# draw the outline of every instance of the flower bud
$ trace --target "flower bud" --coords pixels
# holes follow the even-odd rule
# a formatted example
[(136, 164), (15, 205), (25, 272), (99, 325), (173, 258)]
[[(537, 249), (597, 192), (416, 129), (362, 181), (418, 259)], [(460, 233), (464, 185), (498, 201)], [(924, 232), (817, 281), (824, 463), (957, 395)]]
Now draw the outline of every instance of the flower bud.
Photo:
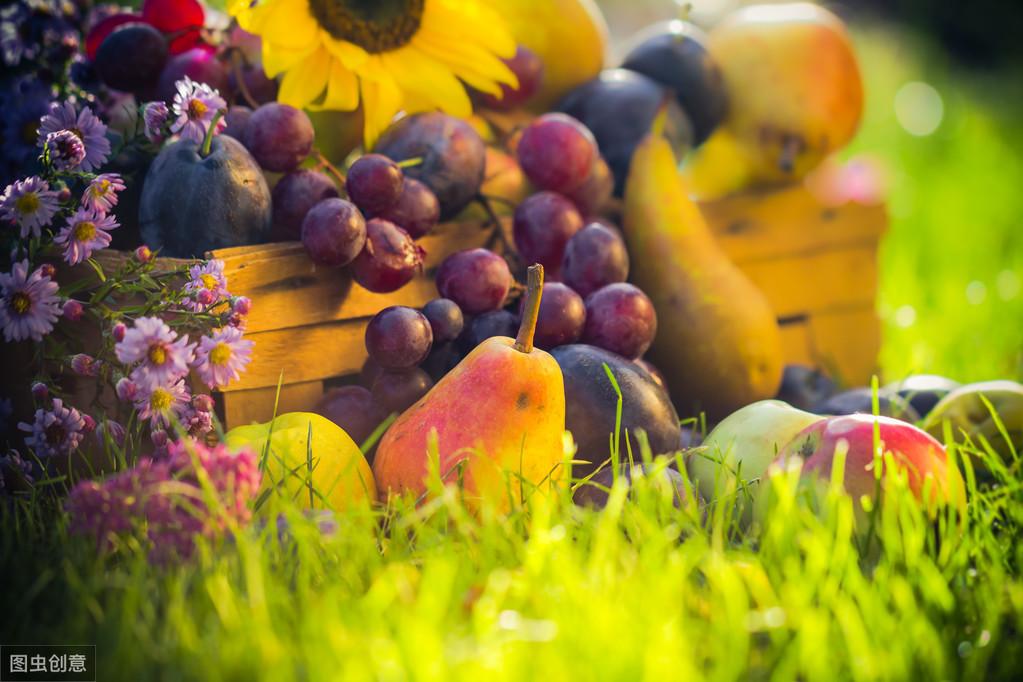
[(86, 354), (76, 354), (71, 359), (71, 367), (73, 371), (81, 376), (90, 377), (96, 377), (99, 373), (99, 364), (93, 357)]
[(50, 394), (48, 388), (43, 382), (34, 382), (31, 387), (31, 393), (34, 398), (41, 401), (46, 400)]
[(82, 304), (78, 301), (74, 299), (68, 299), (63, 306), (63, 314), (64, 318), (70, 321), (77, 321), (81, 319), (84, 309)]
[(65, 186), (58, 191), (57, 198), (58, 202), (63, 203), (67, 203), (71, 198), (71, 190)]
[(245, 316), (251, 311), (251, 300), (247, 297), (243, 296), (239, 296), (232, 299), (232, 311), (239, 315)]
[(197, 411), (190, 417), (188, 431), (189, 435), (195, 437), (202, 436), (212, 431), (212, 417), (210, 412)]
[(136, 397), (138, 388), (136, 384), (127, 377), (123, 377), (116, 383), (115, 391), (118, 399), (124, 402), (132, 402)]
[(81, 414), (84, 424), (84, 430), (86, 433), (90, 433), (94, 431), (97, 426), (96, 422), (94, 418), (87, 414)]
[(237, 313), (232, 313), (228, 319), (228, 325), (234, 327), (240, 328), (244, 328), (245, 321), (243, 316)]
[(45, 263), (40, 266), (39, 270), (42, 276), (52, 279), (56, 276), (56, 269), (54, 265), (50, 263)]
[(106, 420), (96, 427), (95, 435), (100, 446), (106, 446), (106, 438), (108, 435), (115, 445), (121, 447), (124, 445), (126, 434), (125, 428), (118, 422), (111, 420)]
[(213, 292), (207, 289), (200, 289), (196, 295), (196, 299), (199, 304), (207, 306), (213, 303), (216, 299), (216, 298)]
[(137, 260), (142, 263), (148, 263), (155, 257), (149, 246), (143, 245), (135, 248), (134, 254)]
[(127, 331), (127, 327), (124, 323), (118, 322), (113, 325), (112, 330), (112, 336), (115, 341), (119, 343), (124, 340)]
[(156, 448), (161, 450), (166, 448), (169, 439), (166, 431), (162, 429), (154, 429), (151, 433), (151, 441)]
[(214, 407), (214, 401), (211, 395), (205, 394), (197, 394), (192, 397), (191, 404), (196, 411), (210, 413)]

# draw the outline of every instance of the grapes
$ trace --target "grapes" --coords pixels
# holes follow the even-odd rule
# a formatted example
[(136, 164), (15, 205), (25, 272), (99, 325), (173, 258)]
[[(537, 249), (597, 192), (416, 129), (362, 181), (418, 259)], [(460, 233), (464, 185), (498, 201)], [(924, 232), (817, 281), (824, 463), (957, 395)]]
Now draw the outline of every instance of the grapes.
[(367, 388), (371, 388), (376, 379), (384, 370), (370, 357), (366, 358), (360, 371), (359, 380), (360, 384)]
[(463, 339), (467, 350), (471, 350), (487, 339), (496, 336), (515, 337), (519, 326), (517, 316), (506, 310), (497, 310), (482, 314), (472, 320), (469, 327), (468, 333)]
[[(534, 342), (537, 347), (548, 350), (557, 346), (576, 342), (582, 334), (586, 317), (586, 309), (582, 298), (574, 291), (564, 284), (557, 282), (549, 282), (544, 285), (540, 304), (538, 320), (535, 332)], [(520, 317), (522, 312), (520, 303)]]
[(435, 343), (454, 341), (462, 332), (464, 325), (464, 319), (462, 311), (454, 301), (444, 298), (440, 298), (429, 301), (423, 308), (422, 312), (431, 325)]
[(384, 371), (378, 376), (373, 385), (372, 392), (373, 400), (377, 405), (388, 413), (396, 412), (401, 413), (410, 407), (427, 393), (433, 385), (433, 381), (427, 373), (421, 369), (415, 368), (408, 370), (396, 372), (392, 371)]
[(186, 76), (198, 83), (204, 83), (225, 94), (229, 84), (227, 71), (211, 48), (195, 47), (170, 58), (162, 69), (157, 86), (157, 97), (170, 104), (177, 93), (176, 83)]
[(204, 26), (205, 20), (203, 7), (197, 0), (144, 0), (142, 7), (142, 18), (149, 24), (166, 34), (178, 34), (172, 40), (170, 45), (171, 53), (177, 54), (195, 46), (201, 41), (200, 29)]
[(480, 93), (478, 97), (479, 101), (484, 107), (499, 111), (509, 111), (521, 106), (531, 98), (539, 89), (542, 83), (544, 67), (542, 59), (533, 51), (519, 44), (514, 56), (509, 59), (502, 60), (516, 76), (518, 80), (518, 87), (514, 89), (504, 84), (500, 85), (501, 95), (497, 96), (487, 93)]
[(95, 60), (99, 48), (103, 41), (119, 26), (130, 23), (143, 23), (140, 15), (128, 13), (119, 13), (103, 18), (90, 28), (85, 41), (85, 48), (86, 56), (91, 60)]
[(581, 215), (588, 217), (597, 215), (610, 199), (614, 188), (614, 177), (608, 164), (602, 157), (598, 155), (584, 183), (567, 195), (567, 196), (577, 207)]
[(367, 236), (365, 247), (353, 263), (353, 276), (356, 282), (371, 292), (380, 293), (388, 293), (396, 290), (408, 283), (422, 266), (424, 251), (416, 245), (409, 234), (389, 221), (376, 218), (366, 222)]
[(241, 142), (244, 136), (245, 129), (253, 112), (249, 107), (238, 105), (229, 106), (227, 113), (224, 117), (226, 125), (221, 134), (229, 135)]
[(589, 174), (598, 153), (595, 139), (588, 129), (576, 119), (561, 113), (548, 113), (537, 118), (524, 129), (517, 147), (518, 159), (524, 173), (538, 188), (563, 193), (571, 192), (583, 184)]
[(431, 324), (424, 314), (412, 308), (403, 306), (390, 306), (380, 311), (370, 320), (365, 333), (365, 345), (370, 357), (385, 370), (398, 370), (411, 368), (421, 363), (429, 354), (433, 341), (433, 334)]
[(373, 400), (371, 392), (362, 386), (351, 385), (331, 389), (323, 395), (312, 411), (321, 415), (343, 428), (356, 444), (361, 444), (373, 433), (386, 416)]
[(97, 51), (95, 63), (100, 79), (110, 88), (128, 92), (138, 92), (155, 84), (167, 60), (168, 52), (167, 44), (161, 33), (151, 26), (143, 23), (127, 23), (114, 29), (103, 41)]
[[(257, 63), (241, 67), (242, 83), (253, 100), (259, 104), (264, 104), (275, 100), (278, 93), (278, 85), (276, 80), (267, 77), (261, 65)], [(229, 90), (233, 92), (241, 92), (241, 86), (233, 68), (228, 75)]]
[(562, 262), (561, 275), (564, 281), (583, 297), (587, 296), (606, 285), (625, 281), (629, 271), (629, 256), (623, 240), (616, 231), (600, 223), (595, 222), (588, 225), (573, 235), (567, 242)]
[(402, 171), (394, 161), (380, 154), (366, 154), (355, 161), (349, 169), (346, 179), (346, 190), (349, 197), (358, 207), (368, 214), (375, 215), (384, 211), (396, 203), (402, 192), (404, 179)]
[(627, 283), (617, 283), (600, 288), (585, 299), (586, 321), (582, 342), (597, 346), (631, 359), (639, 358), (650, 346), (656, 333), (657, 326), (656, 313), (650, 300), (639, 288)]
[(338, 198), (328, 198), (313, 206), (302, 221), (301, 240), (310, 259), (317, 264), (329, 267), (340, 267), (351, 263), (362, 251), (367, 240), (367, 226), (362, 215), (352, 203)]
[(513, 278), (506, 262), (502, 257), (484, 248), (477, 248), (458, 252), (447, 257), (442, 263), (437, 273), (436, 280), (437, 288), (441, 296), (452, 300), (466, 313), (473, 315), (494, 310), (502, 306), (513, 283)]
[(425, 236), (438, 223), (440, 212), (440, 207), (437, 197), (429, 187), (414, 178), (405, 178), (402, 191), (396, 202), (376, 216), (393, 222), (407, 231), (415, 239)]
[(452, 342), (435, 344), (426, 360), (421, 364), (421, 368), (428, 373), (434, 382), (438, 382), (461, 361), (462, 355), (456, 343)]
[(554, 280), (560, 279), (560, 270), (566, 242), (583, 227), (583, 220), (573, 204), (562, 196), (553, 192), (545, 191), (532, 195), (519, 204), (514, 213), (513, 224), (513, 235), (516, 247), (523, 259), (528, 263), (539, 263), (544, 266), (547, 279)]
[(302, 225), (304, 218), (313, 207), (325, 199), (338, 197), (338, 191), (332, 180), (324, 174), (313, 170), (301, 169), (285, 175), (279, 180), (272, 192), (273, 225), (277, 238), (288, 240), (301, 239)]
[(311, 152), (315, 135), (315, 131), (307, 114), (293, 107), (277, 103), (269, 103), (260, 107), (253, 112), (245, 132), (244, 145), (263, 169), (274, 172), (287, 172), (296, 168)]

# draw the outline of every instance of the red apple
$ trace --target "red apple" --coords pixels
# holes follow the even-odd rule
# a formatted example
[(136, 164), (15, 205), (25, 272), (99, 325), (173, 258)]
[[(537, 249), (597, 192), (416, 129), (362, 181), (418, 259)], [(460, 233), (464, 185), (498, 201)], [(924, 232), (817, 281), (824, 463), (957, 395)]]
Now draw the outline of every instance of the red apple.
[(847, 448), (844, 481), (845, 490), (856, 498), (866, 495), (873, 498), (876, 490), (874, 446), (875, 424), (878, 428), (881, 454), (891, 454), (887, 460), (895, 463), (901, 473), (905, 472), (909, 487), (919, 501), (928, 490), (927, 509), (951, 503), (961, 507), (965, 502), (965, 488), (957, 468), (949, 466), (944, 446), (926, 432), (906, 422), (887, 417), (861, 414), (831, 417), (812, 424), (801, 431), (782, 450), (774, 464), (784, 466), (791, 457), (803, 459), (802, 476), (814, 475), (823, 480), (830, 479), (833, 462), (840, 443), (845, 443)]

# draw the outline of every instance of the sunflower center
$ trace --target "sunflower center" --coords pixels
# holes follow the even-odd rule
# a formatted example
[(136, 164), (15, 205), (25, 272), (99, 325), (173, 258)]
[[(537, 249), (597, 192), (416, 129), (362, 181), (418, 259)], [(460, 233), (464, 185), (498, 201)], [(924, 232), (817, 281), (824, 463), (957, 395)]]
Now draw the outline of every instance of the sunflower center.
[(34, 192), (28, 192), (19, 197), (15, 203), (16, 209), (20, 215), (30, 215), (36, 213), (40, 207), (40, 197)]
[(187, 114), (190, 119), (200, 119), (205, 115), (208, 110), (207, 104), (198, 99), (194, 98), (189, 101)]
[(152, 344), (148, 350), (148, 358), (151, 363), (155, 365), (161, 365), (165, 363), (167, 359), (167, 352), (162, 344)]
[(150, 407), (155, 411), (162, 411), (166, 410), (170, 407), (172, 400), (171, 394), (166, 390), (162, 388), (157, 388), (152, 391), (150, 398)]
[(97, 229), (95, 223), (88, 221), (81, 221), (75, 225), (73, 232), (75, 240), (82, 242), (92, 240), (96, 235)]
[(312, 15), (323, 28), (335, 38), (356, 44), (370, 53), (379, 53), (394, 50), (408, 43), (419, 29), (424, 11), (425, 0), (308, 0)]
[(209, 359), (212, 364), (219, 365), (225, 365), (231, 357), (231, 348), (225, 343), (221, 342), (214, 346), (209, 353)]
[(58, 422), (51, 425), (45, 429), (45, 436), (47, 443), (53, 446), (57, 446), (63, 443), (67, 432), (61, 423)]
[(27, 313), (31, 307), (32, 303), (30, 296), (23, 292), (19, 291), (14, 293), (11, 297), (9, 304), (10, 309), (19, 315), (23, 315)]
[(204, 274), (199, 277), (205, 288), (209, 290), (214, 290), (218, 287), (219, 283), (218, 279), (214, 276), (210, 274)]

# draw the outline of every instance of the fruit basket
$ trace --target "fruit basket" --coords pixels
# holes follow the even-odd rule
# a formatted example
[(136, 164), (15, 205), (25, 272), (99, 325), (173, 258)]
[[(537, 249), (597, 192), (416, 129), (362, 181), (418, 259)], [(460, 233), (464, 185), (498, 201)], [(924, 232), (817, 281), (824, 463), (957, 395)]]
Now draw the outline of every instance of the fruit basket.
[[(781, 322), (786, 362), (819, 366), (848, 385), (867, 383), (875, 369), (881, 329), (875, 311), (877, 280), (876, 251), (887, 222), (884, 207), (850, 203), (839, 207), (826, 207), (800, 185), (730, 197), (701, 205), (726, 252), (766, 294)], [(245, 334), (256, 343), (250, 369), (218, 395), (220, 416), (228, 427), (269, 419), (276, 408), (278, 413), (311, 409), (323, 393), (325, 382), (343, 382), (358, 373), (367, 356), (362, 336), (369, 318), (387, 305), (421, 306), (437, 295), (433, 281), (436, 268), (445, 256), (459, 250), (485, 245), (494, 235), (480, 222), (446, 223), (420, 242), (427, 253), (423, 271), (405, 287), (391, 294), (374, 294), (352, 283), (349, 272), (316, 267), (297, 241), (221, 249), (209, 255), (223, 260), (232, 292), (253, 300)], [(107, 258), (121, 258), (117, 252), (107, 252)]]

